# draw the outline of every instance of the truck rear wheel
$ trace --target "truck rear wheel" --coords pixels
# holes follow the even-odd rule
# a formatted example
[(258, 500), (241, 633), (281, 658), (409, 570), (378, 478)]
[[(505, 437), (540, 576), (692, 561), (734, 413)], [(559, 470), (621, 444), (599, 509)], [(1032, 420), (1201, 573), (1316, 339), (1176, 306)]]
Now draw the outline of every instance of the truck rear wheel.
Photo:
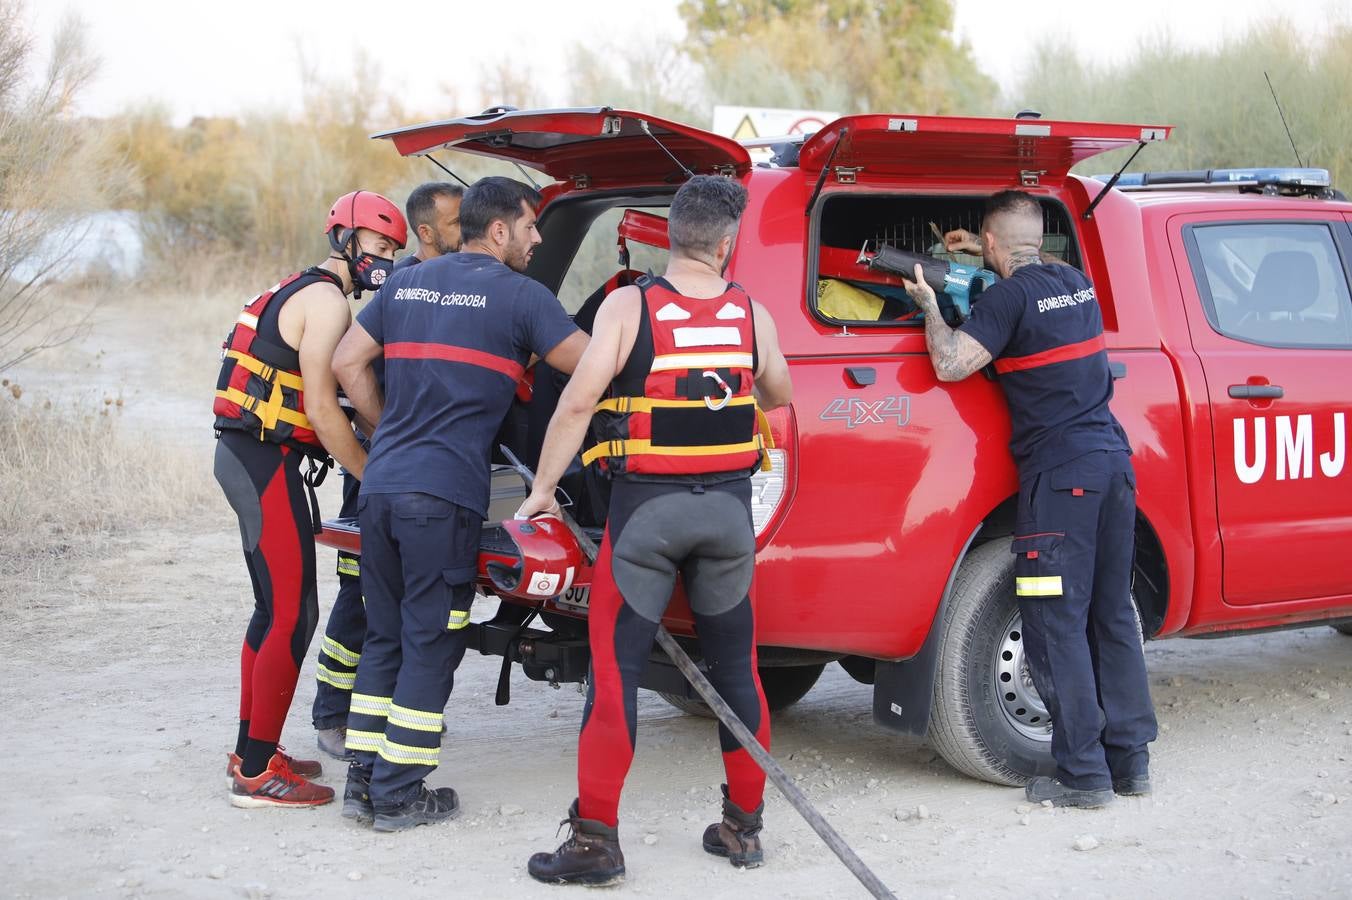
[(1013, 559), (1007, 538), (988, 543), (972, 551), (960, 566), (945, 613), (928, 730), (931, 745), (958, 771), (978, 779), (1011, 786), (1026, 784), (1033, 776), (1054, 774), (1055, 765), (1050, 754), (1051, 722), (1029, 674), (1023, 651), (1020, 616), (1014, 590)]
[(1342, 634), (1352, 636), (1352, 622), (1346, 622), (1344, 623), (1340, 623), (1332, 626), (1333, 628)]
[[(761, 666), (758, 670), (770, 712), (774, 713), (793, 705), (809, 692), (823, 673), (825, 663), (796, 666)], [(673, 706), (687, 713), (708, 718), (715, 717), (712, 711), (699, 697), (689, 698), (676, 694), (661, 692), (660, 696)]]

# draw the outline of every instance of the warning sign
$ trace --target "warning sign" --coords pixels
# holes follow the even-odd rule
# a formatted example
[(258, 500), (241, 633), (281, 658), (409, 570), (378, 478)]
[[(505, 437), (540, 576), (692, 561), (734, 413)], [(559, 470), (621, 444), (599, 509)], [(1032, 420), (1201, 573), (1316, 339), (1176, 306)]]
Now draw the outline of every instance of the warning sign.
[(836, 112), (816, 110), (730, 106), (714, 106), (713, 129), (715, 133), (731, 137), (738, 140), (795, 135), (804, 135), (814, 133), (839, 116)]

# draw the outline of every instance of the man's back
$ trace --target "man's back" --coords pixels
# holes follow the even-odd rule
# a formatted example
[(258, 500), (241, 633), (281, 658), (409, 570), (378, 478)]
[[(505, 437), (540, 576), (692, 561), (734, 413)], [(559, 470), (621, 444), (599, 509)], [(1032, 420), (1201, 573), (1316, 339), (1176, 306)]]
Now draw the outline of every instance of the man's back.
[(1066, 265), (1027, 265), (985, 292), (961, 330), (978, 341), (989, 350), (1011, 409), (1011, 451), (1025, 476), (1095, 450), (1130, 450), (1124, 433), (1107, 406), (1114, 390), (1104, 345), (1101, 313), (1092, 283), (1078, 270)]
[(485, 514), (489, 487), (489, 448), (516, 384), (532, 352), (542, 356), (575, 330), (554, 296), (539, 283), (517, 273), (485, 253), (449, 254), (400, 271), (357, 319), (375, 340), (383, 345), (386, 364), (385, 405), (363, 483), (363, 493), (426, 492)]

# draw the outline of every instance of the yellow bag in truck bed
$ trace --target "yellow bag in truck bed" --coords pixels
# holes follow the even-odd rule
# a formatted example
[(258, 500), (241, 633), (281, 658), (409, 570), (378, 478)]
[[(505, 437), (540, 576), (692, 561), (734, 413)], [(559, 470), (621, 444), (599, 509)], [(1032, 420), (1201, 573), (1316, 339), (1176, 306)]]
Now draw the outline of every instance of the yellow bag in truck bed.
[(818, 279), (817, 290), (817, 308), (820, 313), (832, 319), (843, 321), (878, 321), (882, 313), (884, 302), (882, 297), (843, 281), (830, 278)]

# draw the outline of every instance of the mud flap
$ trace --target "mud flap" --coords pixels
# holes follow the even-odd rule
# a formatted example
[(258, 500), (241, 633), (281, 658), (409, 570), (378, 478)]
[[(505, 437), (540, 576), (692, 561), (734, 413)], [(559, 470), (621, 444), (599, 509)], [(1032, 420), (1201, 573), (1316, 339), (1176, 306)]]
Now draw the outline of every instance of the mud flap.
[(950, 571), (941, 600), (925, 641), (918, 653), (909, 659), (897, 661), (876, 661), (873, 700), (873, 717), (875, 722), (891, 730), (918, 736), (926, 735), (933, 698), (933, 687), (947, 606), (959, 568), (982, 526), (978, 524), (969, 536)]

